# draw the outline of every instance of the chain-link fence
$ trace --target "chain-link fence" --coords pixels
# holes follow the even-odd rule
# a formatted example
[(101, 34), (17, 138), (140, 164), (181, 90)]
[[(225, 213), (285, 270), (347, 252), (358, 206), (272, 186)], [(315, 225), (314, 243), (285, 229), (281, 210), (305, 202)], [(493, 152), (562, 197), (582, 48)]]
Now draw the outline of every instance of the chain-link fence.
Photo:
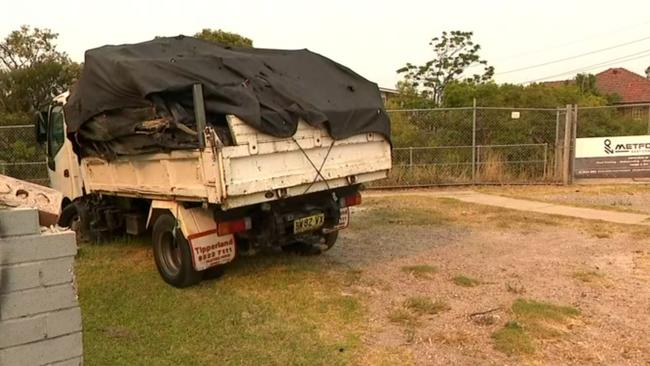
[(49, 182), (45, 160), (44, 148), (35, 141), (34, 125), (9, 125), (7, 126), (0, 126), (0, 174), (11, 176), (20, 179), (46, 185)]
[[(579, 137), (614, 136), (650, 134), (650, 104), (547, 109), (539, 108), (502, 108), (480, 107), (415, 110), (389, 110), (393, 132), (393, 169), (388, 179), (376, 183), (375, 186), (416, 186), (421, 185), (551, 183), (562, 181), (562, 168), (565, 137), (569, 139), (574, 134), (565, 132), (567, 114), (577, 121), (575, 135)], [(18, 178), (43, 184), (48, 182), (44, 150), (35, 140), (33, 126), (29, 125), (0, 126), (0, 173)]]
[(510, 183), (543, 183), (554, 182), (560, 180), (559, 171), (558, 152), (562, 147), (566, 112), (564, 108), (551, 109), (470, 107), (465, 108), (418, 110), (389, 110), (393, 128), (393, 169), (389, 178), (376, 184), (376, 186), (401, 186)]
[(605, 106), (593, 107), (576, 107), (577, 114), (576, 119), (576, 138), (592, 137), (625, 136), (643, 135), (650, 134), (650, 104), (630, 104), (628, 105)]

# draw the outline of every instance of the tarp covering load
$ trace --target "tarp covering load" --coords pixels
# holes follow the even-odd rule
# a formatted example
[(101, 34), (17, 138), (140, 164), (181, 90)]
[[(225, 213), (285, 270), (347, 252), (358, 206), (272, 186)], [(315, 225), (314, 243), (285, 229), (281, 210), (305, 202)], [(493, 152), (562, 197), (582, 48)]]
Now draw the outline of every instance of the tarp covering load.
[(194, 148), (197, 144), (192, 95), (192, 84), (202, 83), (208, 124), (216, 128), (219, 136), (226, 144), (228, 139), (224, 116), (232, 113), (259, 131), (278, 137), (290, 137), (295, 133), (299, 118), (314, 126), (325, 125), (334, 139), (341, 139), (367, 132), (376, 132), (390, 138), (390, 126), (377, 86), (345, 67), (322, 56), (306, 50), (279, 50), (227, 47), (189, 37), (180, 36), (171, 38), (161, 38), (138, 44), (100, 47), (86, 52), (83, 71), (66, 104), (67, 132), (82, 155), (99, 155), (107, 157), (123, 154), (134, 154), (164, 150)]

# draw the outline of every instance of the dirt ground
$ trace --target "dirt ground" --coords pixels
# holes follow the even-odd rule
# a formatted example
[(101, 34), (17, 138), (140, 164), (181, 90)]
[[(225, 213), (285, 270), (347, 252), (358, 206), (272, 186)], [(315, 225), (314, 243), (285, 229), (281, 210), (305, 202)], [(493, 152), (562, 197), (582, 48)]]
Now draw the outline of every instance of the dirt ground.
[[(650, 364), (650, 233), (647, 228), (617, 225), (517, 212), (461, 203), (454, 200), (416, 197), (383, 197), (369, 199), (353, 213), (351, 228), (342, 232), (339, 243), (322, 258), (348, 270), (345, 292), (362, 300), (368, 315), (361, 360), (364, 364), (475, 365), (541, 364), (546, 365), (582, 364)], [(513, 303), (521, 299), (570, 307), (580, 313), (562, 321), (540, 320), (554, 332), (535, 332), (536, 326), (523, 324), (523, 332), (530, 332), (531, 350), (510, 352), (496, 346), (498, 331), (518, 322)], [(423, 312), (412, 306), (413, 298), (427, 298), (444, 305), (435, 311)], [(466, 285), (459, 277), (469, 278), (473, 281)]]

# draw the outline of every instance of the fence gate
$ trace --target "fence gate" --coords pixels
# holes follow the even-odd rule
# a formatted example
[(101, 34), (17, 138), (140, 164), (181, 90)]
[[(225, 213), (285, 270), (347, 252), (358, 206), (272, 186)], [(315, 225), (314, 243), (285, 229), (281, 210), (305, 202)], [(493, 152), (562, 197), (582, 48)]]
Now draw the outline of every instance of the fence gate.
[(389, 110), (393, 131), (393, 168), (390, 178), (376, 185), (406, 187), (429, 185), (480, 184), (521, 184), (562, 182), (562, 162), (567, 118), (568, 108), (514, 108), (468, 107), (419, 110)]

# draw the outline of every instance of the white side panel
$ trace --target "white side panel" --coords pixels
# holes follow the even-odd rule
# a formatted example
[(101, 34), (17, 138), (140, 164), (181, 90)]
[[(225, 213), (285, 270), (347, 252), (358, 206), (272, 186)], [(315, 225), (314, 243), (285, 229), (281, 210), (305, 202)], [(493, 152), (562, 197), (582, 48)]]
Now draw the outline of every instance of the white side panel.
[[(224, 147), (222, 151), (223, 157), (223, 175), (225, 186), (226, 200), (231, 201), (241, 196), (300, 186), (308, 186), (315, 180), (320, 181), (324, 180), (317, 173), (318, 168), (325, 179), (332, 182), (329, 187), (347, 183), (345, 179), (354, 176), (355, 182), (360, 182), (357, 176), (365, 175), (368, 180), (384, 178), (391, 166), (390, 146), (382, 136), (372, 133), (354, 136), (343, 140), (333, 141), (325, 131), (301, 122), (296, 133), (292, 139), (283, 139), (260, 133), (235, 118), (229, 118), (231, 132), (236, 142), (243, 145)], [(316, 184), (309, 191), (327, 189)], [(375, 175), (369, 173), (380, 173)]]

